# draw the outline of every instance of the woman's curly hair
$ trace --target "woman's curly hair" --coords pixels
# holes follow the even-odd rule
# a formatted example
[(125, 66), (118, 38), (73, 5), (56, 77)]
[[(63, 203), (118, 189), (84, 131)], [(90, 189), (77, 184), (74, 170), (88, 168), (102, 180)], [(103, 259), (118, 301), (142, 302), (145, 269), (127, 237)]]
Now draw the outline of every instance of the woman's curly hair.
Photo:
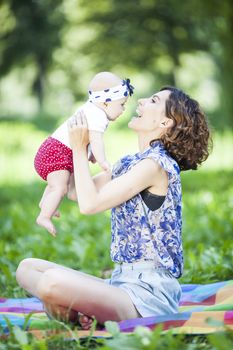
[(192, 169), (196, 170), (201, 163), (206, 160), (212, 147), (212, 140), (207, 119), (200, 107), (198, 102), (191, 98), (182, 91), (174, 87), (166, 86), (159, 91), (169, 90), (170, 94), (166, 102), (165, 109), (166, 117), (173, 119), (173, 125), (160, 139), (169, 153), (177, 162), (181, 170), (187, 170)]

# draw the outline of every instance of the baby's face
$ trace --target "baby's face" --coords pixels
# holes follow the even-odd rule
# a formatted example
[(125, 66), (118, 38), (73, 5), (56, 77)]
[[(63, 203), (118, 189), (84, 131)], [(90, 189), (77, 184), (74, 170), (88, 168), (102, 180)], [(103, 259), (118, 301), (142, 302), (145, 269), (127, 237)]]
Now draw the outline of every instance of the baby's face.
[(113, 121), (117, 119), (124, 111), (125, 109), (125, 105), (127, 101), (127, 97), (123, 98), (122, 99), (109, 102), (108, 101), (108, 105), (106, 109), (106, 113), (108, 117), (109, 120)]

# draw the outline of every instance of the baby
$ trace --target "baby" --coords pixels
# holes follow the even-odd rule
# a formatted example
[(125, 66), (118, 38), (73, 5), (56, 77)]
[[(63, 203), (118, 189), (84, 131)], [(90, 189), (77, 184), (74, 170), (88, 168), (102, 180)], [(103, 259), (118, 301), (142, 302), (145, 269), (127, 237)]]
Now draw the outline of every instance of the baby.
[[(36, 220), (37, 224), (47, 229), (52, 235), (56, 236), (56, 230), (51, 220), (52, 216), (59, 216), (57, 209), (63, 197), (67, 194), (69, 185), (73, 181), (73, 167), (72, 152), (69, 142), (67, 124), (67, 119), (53, 134), (44, 141), (37, 152), (34, 162), (35, 168), (37, 172), (43, 179), (47, 181), (47, 185), (39, 204), (41, 210), (39, 215)], [(123, 113), (125, 104), (129, 96), (133, 95), (133, 88), (130, 84), (130, 79), (123, 80), (114, 74), (109, 72), (99, 72), (91, 81), (89, 85), (89, 100), (78, 109), (84, 111), (88, 124), (90, 144), (89, 151), (89, 160), (96, 161), (104, 171), (110, 170), (110, 165), (106, 159), (103, 138), (103, 134), (108, 125), (109, 121), (114, 121)]]

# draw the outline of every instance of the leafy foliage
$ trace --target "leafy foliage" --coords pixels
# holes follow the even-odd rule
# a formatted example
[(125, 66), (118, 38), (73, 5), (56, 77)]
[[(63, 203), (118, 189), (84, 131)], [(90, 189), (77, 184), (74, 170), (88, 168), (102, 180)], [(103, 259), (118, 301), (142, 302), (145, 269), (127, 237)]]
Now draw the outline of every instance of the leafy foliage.
[[(42, 132), (30, 124), (9, 123), (1, 123), (0, 136), (0, 160), (3, 165), (3, 170), (0, 175), (0, 228), (1, 232), (0, 249), (0, 295), (7, 297), (25, 297), (24, 293), (17, 285), (15, 278), (15, 272), (18, 264), (24, 257), (36, 257), (53, 261), (100, 276), (106, 276), (106, 272), (113, 267), (109, 256), (110, 234), (110, 218), (109, 213), (105, 213), (87, 217), (80, 214), (77, 205), (65, 199), (61, 206), (61, 218), (56, 220), (58, 234), (55, 239), (41, 228), (35, 225), (35, 219), (38, 212), (38, 203), (44, 187), (44, 183), (34, 175), (32, 168), (28, 168), (27, 164), (33, 162), (33, 156), (37, 147), (44, 136)], [(233, 187), (232, 183), (233, 167), (230, 166), (219, 171), (217, 161), (214, 166), (204, 168), (199, 171), (187, 172), (182, 173), (183, 195), (183, 233), (185, 264), (184, 276), (179, 281), (183, 283), (205, 283), (223, 280), (232, 279), (233, 247), (232, 237), (233, 219), (232, 214), (233, 200)], [(117, 324), (110, 322), (105, 325), (113, 337), (107, 340), (66, 340), (58, 336), (54, 339), (39, 341), (17, 328), (12, 328), (10, 337), (6, 339), (1, 339), (0, 350), (25, 349), (29, 350), (38, 349), (44, 350), (67, 349), (89, 349), (93, 348), (112, 349), (165, 349), (169, 350), (178, 348), (186, 350), (207, 349), (214, 350), (229, 349), (229, 345), (233, 341), (232, 334), (225, 332), (217, 335), (213, 334), (207, 337), (194, 337), (174, 336), (170, 333), (162, 336), (160, 327), (153, 331), (140, 327), (131, 335), (119, 333)], [(229, 134), (226, 142), (215, 143), (222, 153), (229, 154), (229, 165), (231, 154), (226, 151), (231, 146), (232, 135)], [(129, 138), (127, 132), (119, 131), (117, 137), (122, 137), (122, 142), (118, 142), (118, 148), (126, 144), (124, 140)], [(4, 173), (8, 165), (9, 160), (12, 177), (9, 172)], [(9, 138), (9, 129), (13, 137)], [(113, 144), (113, 154), (115, 149)]]
[[(81, 4), (86, 10), (81, 23), (90, 27), (95, 33), (88, 38), (81, 48), (84, 52), (90, 56), (98, 69), (109, 69), (113, 66), (128, 67), (135, 71), (153, 72), (155, 86), (162, 81), (172, 85), (176, 85), (176, 71), (179, 66), (182, 53), (193, 53), (202, 51), (210, 53), (216, 65), (218, 73), (215, 78), (220, 86), (219, 92), (223, 101), (218, 112), (224, 115), (226, 124), (232, 127), (232, 117), (233, 105), (231, 96), (233, 63), (232, 59), (233, 49), (231, 34), (233, 19), (233, 6), (231, 0), (225, 0), (223, 6), (219, 8), (217, 0), (206, 2), (193, 0), (182, 3), (182, 7), (177, 0), (162, 1), (122, 0), (98, 0), (99, 6), (93, 7), (93, 3), (82, 0)], [(103, 60), (107, 52), (108, 61)], [(217, 118), (217, 126), (222, 127)]]
[(32, 89), (38, 98), (41, 105), (43, 101), (44, 80), (52, 61), (52, 54), (55, 48), (59, 46), (60, 42), (60, 38), (59, 33), (65, 22), (64, 16), (62, 15), (61, 8), (62, 0), (24, 1), (11, 0), (10, 2), (4, 0), (0, 8), (4, 14), (4, 24), (0, 30), (1, 44), (1, 67), (0, 72), (1, 76), (5, 75), (15, 66), (24, 66), (33, 61), (36, 68), (36, 73)]
[[(182, 58), (184, 54), (200, 55), (205, 53), (214, 65), (211, 82), (206, 82), (203, 93), (208, 97), (210, 84), (216, 86), (216, 100), (220, 101), (215, 105), (214, 122), (219, 128), (232, 127), (232, 121), (233, 101), (231, 97), (233, 65), (232, 61), (233, 49), (232, 41), (233, 5), (231, 0), (224, 0), (220, 7), (217, 0), (208, 1), (192, 0), (181, 3), (176, 0), (159, 1), (147, 0), (99, 0), (95, 1), (73, 0), (50, 0), (32, 1), (2, 0), (0, 7), (0, 22), (3, 23), (0, 29), (1, 44), (0, 49), (0, 77), (14, 71), (15, 66), (24, 72), (31, 69), (28, 80), (32, 80), (32, 85), (28, 95), (32, 92), (42, 105), (43, 98), (47, 103), (47, 95), (51, 96), (54, 109), (61, 99), (61, 105), (68, 102), (69, 98), (83, 98), (90, 76), (101, 70), (113, 70), (122, 75), (140, 75), (139, 88), (146, 82), (143, 94), (152, 89), (159, 88), (160, 85), (179, 84), (178, 73), (179, 69), (182, 65)], [(189, 67), (191, 84), (200, 85), (201, 76), (196, 77), (195, 66), (200, 64), (196, 59), (194, 65)]]
[(233, 203), (232, 201), (233, 189), (231, 180), (233, 173), (232, 169), (227, 171), (214, 171), (208, 172), (202, 171), (195, 173), (183, 174), (182, 178), (184, 191), (183, 196), (183, 232), (184, 242), (185, 272), (182, 280), (188, 282), (196, 282), (215, 281), (223, 279), (232, 279), (233, 247), (232, 235), (233, 223), (232, 211)]

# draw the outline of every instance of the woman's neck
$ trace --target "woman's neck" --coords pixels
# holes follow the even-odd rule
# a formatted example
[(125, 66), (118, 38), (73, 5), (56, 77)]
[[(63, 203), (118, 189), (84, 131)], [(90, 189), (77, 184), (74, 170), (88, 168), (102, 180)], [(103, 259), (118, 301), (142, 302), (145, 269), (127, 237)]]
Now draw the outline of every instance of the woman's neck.
[(148, 147), (150, 147), (151, 140), (152, 141), (156, 139), (159, 138), (154, 135), (152, 136), (151, 134), (147, 135), (149, 134), (146, 134), (142, 135), (138, 135), (138, 143), (139, 151), (141, 152), (145, 151)]
[(145, 135), (143, 136), (138, 136), (138, 141), (139, 151), (142, 152), (147, 149), (150, 145), (150, 143), (152, 139), (148, 137), (145, 137)]

